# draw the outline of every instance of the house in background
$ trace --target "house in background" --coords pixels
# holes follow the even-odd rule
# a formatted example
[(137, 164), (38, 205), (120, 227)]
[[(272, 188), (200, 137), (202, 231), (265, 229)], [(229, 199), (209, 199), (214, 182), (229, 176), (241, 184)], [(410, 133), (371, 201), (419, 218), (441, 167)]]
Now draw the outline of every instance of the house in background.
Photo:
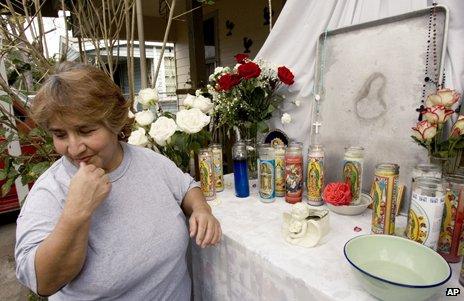
[[(169, 45), (166, 49), (161, 71), (165, 76), (160, 75), (156, 85), (163, 99), (167, 99), (165, 106), (169, 111), (175, 111), (182, 102), (187, 93), (193, 93), (197, 89), (206, 85), (208, 77), (217, 66), (231, 66), (235, 65), (234, 55), (238, 53), (248, 53), (252, 59), (258, 52), (269, 34), (269, 1), (273, 10), (272, 21), (273, 25), (287, 0), (215, 0), (213, 5), (203, 5), (196, 0), (177, 0), (172, 24), (168, 37)], [(140, 0), (141, 5), (143, 29), (143, 38), (146, 49), (146, 67), (148, 79), (148, 84), (153, 75), (164, 34), (169, 13), (168, 4), (172, 1), (158, 0)], [(115, 80), (127, 94), (127, 80), (126, 55), (124, 41), (120, 41), (118, 69)], [(134, 68), (135, 78), (135, 91), (140, 90), (141, 85), (140, 58), (138, 30), (135, 34)], [(77, 40), (73, 40), (72, 51), (78, 54)], [(92, 55), (92, 45), (84, 48), (88, 54)], [(124, 27), (120, 34), (120, 39), (125, 39)], [(175, 101), (181, 102), (174, 106)]]
[[(178, 109), (178, 98), (176, 94), (177, 84), (174, 51), (174, 43), (168, 43), (163, 54), (163, 62), (160, 67), (160, 71), (156, 83), (156, 87), (160, 97), (160, 105), (164, 111), (176, 112)], [(115, 82), (121, 89), (125, 97), (129, 97), (128, 73), (127, 66), (127, 43), (124, 39), (118, 42), (119, 47), (113, 47), (113, 57), (119, 56), (114, 77)], [(145, 42), (146, 61), (149, 83), (154, 76), (157, 63), (161, 52), (162, 42), (151, 42)], [(139, 41), (134, 41), (134, 79), (135, 91), (139, 91), (142, 87), (141, 83), (140, 60), (140, 54)], [(77, 39), (73, 38), (69, 39), (68, 46), (66, 46), (66, 41), (62, 36), (60, 46), (60, 54), (63, 47), (67, 47), (67, 60), (72, 61), (77, 61), (80, 59), (79, 50)], [(95, 46), (89, 41), (85, 41), (83, 44), (87, 57), (91, 58), (95, 56)], [(102, 42), (99, 48), (101, 56), (108, 55)]]
[[(269, 0), (216, 0), (214, 5), (203, 5), (202, 9), (193, 11), (190, 16), (186, 17), (184, 21), (178, 20), (175, 24), (174, 38), (177, 79), (177, 92), (181, 101), (186, 93), (191, 93), (197, 88), (205, 84), (208, 77), (217, 66), (232, 66), (236, 64), (234, 57), (237, 53), (247, 53), (251, 58), (255, 57), (269, 34)], [(285, 0), (272, 0), (272, 7), (273, 14), (272, 23), (276, 21), (285, 3)], [(178, 12), (187, 10), (186, 4), (192, 0), (182, 1)], [(204, 58), (203, 60), (192, 56), (201, 54)], [(198, 66), (203, 62), (204, 66)]]

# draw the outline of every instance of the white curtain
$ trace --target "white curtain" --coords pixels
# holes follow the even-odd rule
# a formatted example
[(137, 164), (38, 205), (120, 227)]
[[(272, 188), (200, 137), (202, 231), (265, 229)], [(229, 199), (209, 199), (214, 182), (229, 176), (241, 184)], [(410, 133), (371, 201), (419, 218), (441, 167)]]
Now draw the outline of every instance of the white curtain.
[[(359, 23), (370, 21), (424, 8), (431, 5), (431, 1), (423, 0), (324, 0), (288, 0), (285, 5), (274, 27), (257, 56), (274, 64), (287, 66), (295, 73), (295, 83), (291, 86), (281, 113), (287, 112), (292, 116), (293, 120), (290, 124), (282, 125), (279, 113), (270, 120), (270, 129), (278, 128), (284, 130), (292, 140), (303, 142), (305, 153), (309, 145), (309, 137), (311, 121), (310, 103), (313, 99), (312, 91), (314, 80), (314, 71), (316, 59), (316, 46), (319, 35), (327, 29), (330, 30)], [(448, 37), (448, 56), (445, 62), (445, 67), (447, 82), (446, 86), (461, 91), (464, 85), (464, 0), (444, 0), (437, 3), (448, 6), (450, 10), (450, 19)], [(301, 105), (297, 107), (290, 102), (297, 99), (301, 101)]]

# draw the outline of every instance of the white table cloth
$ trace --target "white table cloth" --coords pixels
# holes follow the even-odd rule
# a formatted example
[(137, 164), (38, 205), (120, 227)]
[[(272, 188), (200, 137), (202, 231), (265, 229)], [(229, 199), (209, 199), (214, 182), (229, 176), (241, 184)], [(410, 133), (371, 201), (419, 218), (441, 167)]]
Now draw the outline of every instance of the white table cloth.
[[(272, 203), (263, 203), (258, 200), (256, 188), (252, 188), (250, 198), (237, 198), (234, 194), (232, 175), (227, 175), (225, 179), (226, 189), (218, 194), (216, 200), (211, 203), (214, 215), (220, 220), (223, 233), (222, 241), (218, 246), (202, 249), (195, 245), (192, 249), (193, 289), (195, 300), (352, 300), (376, 300), (361, 287), (343, 254), (343, 246), (350, 239), (356, 236), (370, 233), (371, 209), (366, 210), (363, 214), (356, 216), (345, 216), (330, 212), (330, 231), (316, 247), (308, 249), (287, 244), (281, 236), (282, 212), (289, 212), (291, 205), (285, 202), (283, 198), (278, 198)], [(453, 274), (451, 278), (433, 299), (445, 299), (445, 289), (449, 287), (460, 287), (463, 294), (463, 288), (458, 282), (460, 264), (452, 264)], [(355, 226), (362, 229), (358, 232), (354, 231)]]

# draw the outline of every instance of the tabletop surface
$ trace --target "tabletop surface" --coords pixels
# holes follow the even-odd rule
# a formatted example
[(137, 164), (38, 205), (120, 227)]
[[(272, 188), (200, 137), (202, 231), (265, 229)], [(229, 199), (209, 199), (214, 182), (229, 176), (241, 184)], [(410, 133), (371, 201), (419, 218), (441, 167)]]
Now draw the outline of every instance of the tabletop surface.
[[(225, 190), (217, 194), (216, 200), (209, 202), (216, 217), (220, 221), (224, 236), (242, 245), (249, 251), (270, 263), (290, 278), (303, 281), (306, 286), (319, 292), (324, 299), (363, 300), (369, 300), (373, 299), (361, 286), (355, 277), (350, 265), (343, 255), (343, 247), (348, 240), (359, 235), (370, 234), (372, 209), (368, 209), (360, 215), (354, 216), (339, 215), (333, 212), (329, 212), (330, 231), (314, 248), (304, 248), (286, 243), (281, 234), (282, 220), (282, 213), (290, 211), (291, 205), (285, 202), (284, 198), (276, 198), (273, 203), (264, 203), (258, 200), (256, 187), (250, 187), (250, 197), (244, 198), (238, 198), (234, 195), (233, 182), (233, 175), (225, 175)], [(445, 298), (445, 288), (456, 287), (462, 288), (458, 281), (460, 264), (451, 264), (453, 272), (451, 279), (444, 285), (442, 297)], [(405, 218), (400, 216), (396, 222), (405, 224)], [(324, 205), (316, 208), (327, 208)]]

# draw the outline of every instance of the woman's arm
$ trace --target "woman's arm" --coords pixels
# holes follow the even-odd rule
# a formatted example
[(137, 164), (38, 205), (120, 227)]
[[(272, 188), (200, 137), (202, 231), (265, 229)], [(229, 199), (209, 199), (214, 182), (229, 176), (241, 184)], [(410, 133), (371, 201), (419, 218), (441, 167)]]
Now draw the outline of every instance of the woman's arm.
[(91, 217), (95, 210), (107, 196), (111, 187), (106, 174), (101, 168), (97, 168), (93, 165), (86, 165), (82, 163), (78, 171), (71, 181), (65, 207), (56, 226), (49, 236), (39, 244), (35, 257), (35, 267), (37, 282), (37, 292), (41, 295), (52, 295), (78, 275), (85, 261)]
[(212, 214), (211, 208), (207, 203), (203, 194), (200, 188), (196, 187), (189, 190), (183, 199), (181, 207), (186, 215), (191, 217), (189, 218), (190, 232), (190, 237), (196, 236), (196, 243), (203, 248), (210, 245), (214, 245), (220, 241), (222, 234), (221, 228), (219, 222)]

